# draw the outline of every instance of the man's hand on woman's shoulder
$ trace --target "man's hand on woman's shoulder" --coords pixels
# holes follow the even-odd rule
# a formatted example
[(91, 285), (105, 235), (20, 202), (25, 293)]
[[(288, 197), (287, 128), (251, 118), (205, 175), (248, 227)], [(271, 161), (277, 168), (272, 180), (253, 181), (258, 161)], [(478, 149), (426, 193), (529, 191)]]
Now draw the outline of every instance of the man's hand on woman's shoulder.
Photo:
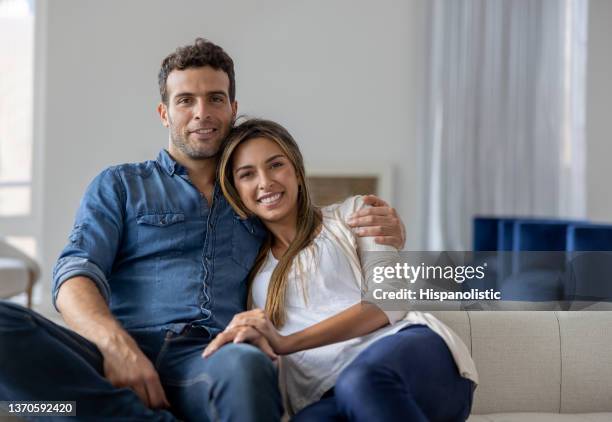
[(406, 239), (405, 228), (395, 209), (389, 206), (386, 202), (374, 195), (367, 195), (363, 197), (364, 204), (370, 206), (361, 208), (350, 216), (347, 222), (350, 226), (357, 229), (357, 235), (361, 237), (374, 237), (375, 242), (380, 244), (387, 245), (400, 249), (403, 249)]

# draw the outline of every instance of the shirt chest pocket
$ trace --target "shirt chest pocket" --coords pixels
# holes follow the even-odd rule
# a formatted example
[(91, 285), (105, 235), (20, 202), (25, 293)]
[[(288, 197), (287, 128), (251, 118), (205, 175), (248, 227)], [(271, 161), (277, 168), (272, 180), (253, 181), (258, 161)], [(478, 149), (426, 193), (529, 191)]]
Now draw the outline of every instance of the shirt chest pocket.
[(185, 246), (186, 228), (185, 217), (183, 213), (178, 213), (169, 212), (165, 213), (156, 213), (144, 214), (137, 217), (137, 240), (139, 248), (146, 251), (151, 254), (158, 255), (178, 254), (184, 251)]
[(247, 272), (251, 270), (256, 258), (263, 239), (257, 236), (251, 222), (245, 222), (235, 218), (233, 223), (232, 244), (232, 259), (238, 264)]

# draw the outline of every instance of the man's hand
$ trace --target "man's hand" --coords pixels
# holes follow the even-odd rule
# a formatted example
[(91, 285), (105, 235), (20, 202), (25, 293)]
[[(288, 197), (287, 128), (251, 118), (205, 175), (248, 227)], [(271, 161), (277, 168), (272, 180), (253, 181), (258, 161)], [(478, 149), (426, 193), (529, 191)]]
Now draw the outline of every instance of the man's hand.
[(384, 201), (373, 195), (364, 196), (364, 205), (371, 205), (371, 207), (365, 207), (352, 214), (347, 222), (352, 227), (357, 228), (357, 235), (361, 237), (373, 237), (376, 243), (392, 246), (398, 249), (403, 249), (405, 242), (405, 228), (395, 209), (391, 207)]
[(152, 364), (140, 349), (134, 340), (123, 328), (113, 316), (94, 282), (86, 277), (78, 276), (64, 282), (59, 291), (57, 299), (57, 306), (68, 326), (87, 339), (96, 344), (103, 356), (104, 375), (115, 387), (128, 387), (134, 390), (143, 402), (150, 408), (159, 408), (170, 407), (162, 387), (159, 377)]
[(202, 355), (205, 359), (209, 357), (224, 345), (231, 342), (236, 343), (249, 343), (257, 347), (261, 350), (273, 361), (279, 357), (277, 355), (273, 350), (269, 343), (263, 335), (253, 327), (247, 326), (240, 326), (232, 328), (228, 328), (215, 337), (215, 338), (204, 350)]
[(158, 375), (151, 362), (139, 348), (135, 341), (126, 333), (119, 333), (110, 340), (100, 350), (104, 359), (104, 374), (114, 387), (126, 387), (131, 388), (147, 406), (154, 409), (170, 407)]

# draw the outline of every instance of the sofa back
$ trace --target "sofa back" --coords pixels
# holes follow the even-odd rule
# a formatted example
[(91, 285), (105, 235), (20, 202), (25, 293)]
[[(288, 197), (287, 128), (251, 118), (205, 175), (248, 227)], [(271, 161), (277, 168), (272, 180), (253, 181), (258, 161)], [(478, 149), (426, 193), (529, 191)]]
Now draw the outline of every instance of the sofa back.
[(455, 331), (463, 340), (471, 352), (479, 374), (480, 384), (476, 390), (472, 413), (479, 414), (510, 412), (546, 412), (561, 413), (612, 412), (612, 312), (608, 311), (464, 311), (438, 311), (430, 312)]

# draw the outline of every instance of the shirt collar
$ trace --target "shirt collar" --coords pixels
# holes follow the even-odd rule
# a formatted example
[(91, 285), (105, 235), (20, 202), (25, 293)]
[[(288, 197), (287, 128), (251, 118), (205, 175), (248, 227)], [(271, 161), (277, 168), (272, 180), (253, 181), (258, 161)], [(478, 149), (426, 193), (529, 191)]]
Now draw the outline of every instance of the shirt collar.
[(170, 155), (167, 150), (164, 149), (160, 151), (156, 160), (160, 166), (169, 176), (173, 176), (176, 172), (179, 175), (187, 175), (187, 169), (173, 159)]

